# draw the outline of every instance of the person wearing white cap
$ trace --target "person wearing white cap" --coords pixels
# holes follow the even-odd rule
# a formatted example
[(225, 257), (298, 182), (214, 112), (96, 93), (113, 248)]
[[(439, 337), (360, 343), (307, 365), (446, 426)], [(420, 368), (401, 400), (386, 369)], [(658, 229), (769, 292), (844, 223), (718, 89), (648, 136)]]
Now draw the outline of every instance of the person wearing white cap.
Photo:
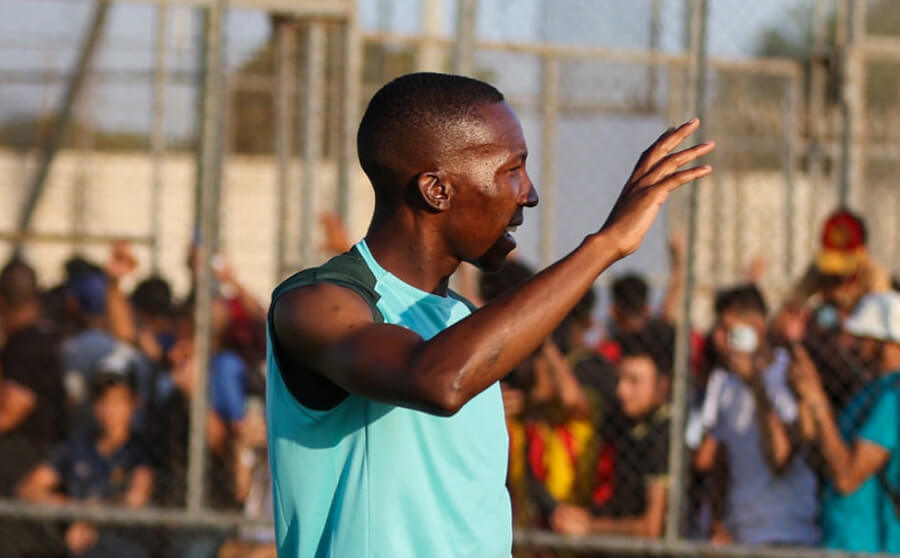
[(824, 545), (829, 548), (853, 551), (900, 553), (900, 292), (883, 292), (864, 296), (842, 327), (853, 337), (862, 360), (878, 376), (859, 391), (837, 417), (830, 406), (817, 371), (805, 351), (798, 344), (791, 373), (792, 383), (812, 416), (811, 434), (815, 437), (826, 464), (826, 481), (823, 499), (823, 523)]

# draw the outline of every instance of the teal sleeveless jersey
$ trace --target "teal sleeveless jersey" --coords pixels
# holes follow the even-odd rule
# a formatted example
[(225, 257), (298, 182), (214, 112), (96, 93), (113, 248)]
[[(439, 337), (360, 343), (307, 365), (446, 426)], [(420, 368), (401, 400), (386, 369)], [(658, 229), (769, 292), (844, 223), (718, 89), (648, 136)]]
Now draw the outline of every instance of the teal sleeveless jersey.
[[(453, 417), (440, 417), (351, 395), (329, 411), (307, 409), (294, 398), (283, 381), (279, 355), (272, 337), (272, 321), (270, 309), (268, 342), (267, 407), (270, 464), (274, 487), (274, 513), (279, 558), (441, 558), (448, 557), (510, 558), (512, 535), (510, 500), (505, 487), (508, 456), (508, 440), (499, 385), (495, 384), (468, 402)], [(281, 284), (273, 294), (273, 304), (285, 292), (301, 286), (327, 281), (354, 290), (369, 302), (376, 320), (409, 328), (427, 340), (471, 313), (472, 306), (452, 292), (447, 298), (413, 288), (382, 268), (373, 258), (364, 241), (319, 268), (301, 271)]]

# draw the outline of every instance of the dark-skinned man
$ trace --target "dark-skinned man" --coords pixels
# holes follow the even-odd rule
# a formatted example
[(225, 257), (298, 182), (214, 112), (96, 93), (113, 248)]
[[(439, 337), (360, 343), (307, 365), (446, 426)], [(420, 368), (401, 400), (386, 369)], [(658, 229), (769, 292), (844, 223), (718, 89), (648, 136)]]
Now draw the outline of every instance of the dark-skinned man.
[(508, 442), (498, 380), (541, 345), (607, 266), (636, 250), (671, 190), (710, 173), (708, 166), (677, 170), (715, 148), (710, 142), (677, 153), (673, 150), (700, 125), (696, 119), (666, 132), (642, 156), (605, 224), (564, 259), (478, 311), (447, 288), (450, 275), (464, 261), (488, 271), (499, 269), (516, 242), (510, 233), (523, 222), (523, 209), (539, 202), (525, 167), (527, 148), (518, 119), (499, 91), (484, 82), (458, 76), (422, 73), (400, 77), (379, 90), (370, 101), (358, 131), (359, 160), (375, 191), (375, 211), (366, 237), (350, 251), (315, 269), (301, 271), (275, 289), (269, 320), (270, 343), (267, 408), (270, 460), (274, 483), (277, 545), (281, 556), (383, 557), (509, 556), (512, 536), (509, 498), (505, 488)]

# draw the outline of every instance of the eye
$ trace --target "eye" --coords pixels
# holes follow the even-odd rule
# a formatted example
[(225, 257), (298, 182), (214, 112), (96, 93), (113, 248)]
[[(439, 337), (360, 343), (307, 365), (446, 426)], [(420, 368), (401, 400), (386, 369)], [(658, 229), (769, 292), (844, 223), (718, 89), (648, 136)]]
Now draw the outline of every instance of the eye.
[(521, 164), (515, 167), (509, 169), (506, 171), (512, 174), (519, 172), (522, 168)]

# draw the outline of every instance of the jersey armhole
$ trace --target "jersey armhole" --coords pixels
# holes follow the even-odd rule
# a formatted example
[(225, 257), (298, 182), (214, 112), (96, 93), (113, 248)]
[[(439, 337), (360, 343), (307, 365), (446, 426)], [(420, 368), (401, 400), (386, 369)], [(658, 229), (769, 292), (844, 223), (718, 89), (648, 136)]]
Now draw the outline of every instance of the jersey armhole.
[(286, 280), (275, 289), (267, 316), (267, 326), (269, 330), (271, 353), (277, 367), (283, 384), (296, 403), (316, 413), (327, 412), (337, 407), (347, 398), (347, 392), (329, 380), (323, 375), (310, 369), (297, 373), (316, 374), (321, 381), (333, 385), (346, 395), (335, 404), (321, 408), (309, 404), (300, 400), (292, 387), (297, 384), (287, 378), (286, 372), (297, 366), (288, 366), (289, 362), (282, 353), (282, 348), (275, 329), (274, 318), (274, 307), (283, 295), (298, 288), (324, 283), (328, 283), (351, 290), (363, 299), (369, 307), (375, 323), (383, 323), (385, 318), (377, 306), (379, 296), (375, 291), (375, 281), (367, 267), (356, 262), (358, 255), (354, 250), (332, 260), (320, 268), (302, 271)]

